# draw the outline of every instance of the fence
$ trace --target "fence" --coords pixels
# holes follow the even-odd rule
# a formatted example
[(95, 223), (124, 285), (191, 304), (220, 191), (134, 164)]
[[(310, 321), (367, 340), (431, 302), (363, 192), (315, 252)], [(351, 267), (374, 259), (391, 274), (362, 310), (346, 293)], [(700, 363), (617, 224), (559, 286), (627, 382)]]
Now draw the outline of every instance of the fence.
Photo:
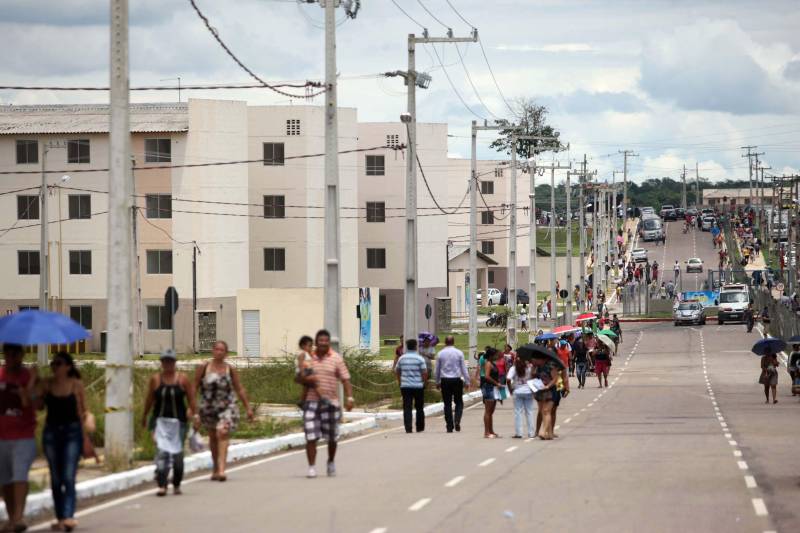
[(785, 305), (776, 300), (765, 290), (759, 289), (755, 289), (755, 310), (761, 312), (766, 306), (770, 319), (769, 323), (766, 326), (767, 332), (770, 336), (786, 339), (796, 335), (800, 335), (800, 315)]

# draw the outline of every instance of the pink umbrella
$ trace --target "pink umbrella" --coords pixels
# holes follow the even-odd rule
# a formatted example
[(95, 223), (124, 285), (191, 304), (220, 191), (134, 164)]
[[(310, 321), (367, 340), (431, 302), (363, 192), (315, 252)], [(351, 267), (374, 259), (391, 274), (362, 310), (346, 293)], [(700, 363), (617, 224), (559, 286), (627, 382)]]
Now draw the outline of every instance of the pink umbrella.
[(552, 333), (559, 335), (562, 335), (575, 332), (580, 331), (580, 328), (578, 327), (567, 325), (562, 325), (564, 326), (559, 326), (553, 329)]

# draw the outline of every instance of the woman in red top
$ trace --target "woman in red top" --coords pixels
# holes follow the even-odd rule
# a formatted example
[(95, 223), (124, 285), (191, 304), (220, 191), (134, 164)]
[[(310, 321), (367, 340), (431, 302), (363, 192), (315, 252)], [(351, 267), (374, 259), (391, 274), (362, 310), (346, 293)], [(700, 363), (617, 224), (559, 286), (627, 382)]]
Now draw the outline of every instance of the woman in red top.
[(5, 344), (3, 348), (5, 364), (0, 369), (0, 483), (8, 516), (8, 522), (1, 531), (24, 531), (27, 527), (22, 520), (28, 489), (28, 475), (30, 467), (36, 455), (35, 431), (36, 421), (33, 403), (37, 378), (35, 369), (27, 369), (22, 365), (24, 354), (20, 345)]

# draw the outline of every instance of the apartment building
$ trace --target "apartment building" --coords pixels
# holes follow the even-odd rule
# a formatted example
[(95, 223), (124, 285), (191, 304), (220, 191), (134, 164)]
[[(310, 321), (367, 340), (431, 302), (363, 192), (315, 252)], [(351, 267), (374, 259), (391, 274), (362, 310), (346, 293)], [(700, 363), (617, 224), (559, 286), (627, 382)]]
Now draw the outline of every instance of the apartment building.
[[(397, 335), (402, 334), (405, 278), (405, 216), (407, 151), (384, 153), (385, 151), (365, 151), (358, 159), (358, 204), (362, 214), (358, 223), (358, 264), (360, 285), (380, 288), (379, 314), (382, 334)], [(448, 195), (447, 124), (417, 123), (417, 150), (421, 169), (417, 168), (418, 242), (418, 327), (422, 330), (433, 328), (440, 310), (436, 300), (447, 296), (447, 283)], [(358, 123), (358, 148), (407, 145), (406, 125), (399, 123)], [(430, 304), (432, 313), (430, 320), (425, 318), (425, 309)], [(444, 209), (445, 213), (437, 207), (436, 202)]]
[[(323, 247), (324, 109), (313, 106), (248, 107), (244, 101), (192, 100), (184, 104), (132, 104), (130, 118), (135, 190), (138, 271), (134, 282), (142, 289), (134, 304), (141, 325), (134, 334), (137, 350), (157, 352), (169, 345), (173, 319), (162, 304), (166, 287), (175, 286), (180, 296), (180, 308), (174, 318), (178, 351), (207, 350), (215, 338), (227, 339), (232, 349), (250, 356), (273, 355), (294, 349), (297, 336), (322, 326)], [(108, 107), (103, 105), (67, 106), (0, 106), (0, 172), (6, 172), (0, 191), (0, 262), (4, 281), (0, 293), (0, 308), (8, 312), (38, 306), (39, 272), (46, 267), (51, 275), (49, 308), (68, 314), (93, 332), (88, 349), (98, 351), (106, 325), (108, 161)], [(341, 222), (342, 344), (363, 344), (364, 327), (354, 310), (359, 303), (357, 218), (344, 214)], [(356, 211), (358, 176), (357, 154), (340, 154), (340, 199), (343, 213)], [(49, 261), (45, 265), (39, 255), (39, 186), (45, 157), (48, 174)], [(340, 151), (353, 150), (358, 145), (355, 109), (339, 109)], [(378, 321), (372, 321), (371, 344), (378, 342)], [(198, 296), (193, 310), (193, 290)]]

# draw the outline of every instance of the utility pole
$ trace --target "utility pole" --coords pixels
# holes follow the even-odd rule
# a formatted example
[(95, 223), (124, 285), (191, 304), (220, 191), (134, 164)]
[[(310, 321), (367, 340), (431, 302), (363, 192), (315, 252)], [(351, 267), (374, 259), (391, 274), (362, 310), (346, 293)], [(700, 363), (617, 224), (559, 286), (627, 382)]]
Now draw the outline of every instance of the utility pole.
[(565, 324), (572, 324), (572, 262), (573, 258), (572, 245), (571, 190), (571, 183), (570, 179), (572, 171), (568, 170), (566, 174), (565, 190), (566, 194), (566, 251), (565, 255), (566, 263), (566, 279), (565, 288), (567, 291), (567, 297), (565, 300)]
[[(426, 29), (421, 37), (416, 37), (414, 33), (408, 35), (407, 47), (408, 59), (407, 72), (386, 73), (391, 76), (396, 75), (404, 77), (408, 88), (407, 95), (407, 113), (400, 118), (406, 124), (408, 141), (408, 154), (406, 178), (406, 255), (404, 301), (404, 338), (409, 339), (418, 339), (417, 276), (418, 272), (417, 251), (417, 190), (416, 170), (417, 164), (416, 141), (416, 87), (427, 88), (430, 82), (430, 75), (416, 72), (415, 57), (416, 44), (477, 42), (478, 35), (475, 29), (470, 37), (455, 38), (450, 30), (446, 37), (429, 37)], [(331, 22), (335, 27), (335, 17), (331, 14)], [(336, 72), (334, 68), (332, 75), (335, 81)], [(471, 284), (476, 282), (472, 279)]]
[(623, 180), (623, 204), (624, 208), (623, 223), (627, 222), (628, 216), (627, 182), (628, 168), (628, 157), (638, 157), (639, 154), (634, 153), (634, 151), (625, 149), (618, 152), (624, 155)]
[(324, 254), (325, 267), (324, 290), (324, 325), (331, 335), (331, 345), (334, 350), (339, 351), (341, 338), (341, 266), (339, 173), (338, 162), (338, 130), (336, 44), (336, 11), (337, 3), (333, 0), (319, 1), (324, 10), (325, 30), (325, 197), (324, 221), (325, 227)]
[[(473, 361), (477, 353), (478, 343), (477, 310), (477, 301), (476, 297), (477, 291), (477, 189), (479, 185), (477, 171), (477, 135), (478, 131), (503, 129), (499, 126), (489, 126), (485, 122), (483, 126), (477, 126), (477, 121), (473, 120), (471, 124), (471, 164), (469, 185), (470, 205), (470, 213), (469, 217), (470, 231), (469, 272), (470, 279), (469, 310), (469, 360)], [(484, 301), (489, 297), (484, 287)]]
[(193, 241), (192, 270), (192, 308), (193, 312), (192, 317), (192, 334), (193, 338), (192, 343), (193, 353), (197, 353), (197, 347), (196, 343), (197, 337), (197, 262), (197, 255), (199, 251), (196, 241)]
[(517, 164), (516, 153), (518, 138), (516, 133), (512, 132), (511, 137), (511, 183), (510, 194), (511, 198), (510, 207), (509, 250), (508, 285), (508, 304), (511, 311), (507, 325), (507, 343), (513, 346), (517, 345), (516, 329), (517, 315), (517, 297), (516, 274), (517, 263), (516, 256), (517, 234), (517, 220), (516, 216), (517, 200)]
[(136, 196), (135, 157), (131, 157), (131, 175), (132, 199), (131, 211), (132, 233), (132, 253), (134, 273), (134, 289), (136, 301), (135, 316), (135, 322), (136, 328), (133, 338), (133, 349), (135, 354), (142, 358), (144, 351), (143, 324), (141, 279), (140, 256), (138, 244), (138, 220), (137, 222), (138, 210)]
[(687, 207), (687, 200), (686, 177), (686, 166), (684, 163), (682, 173), (681, 178), (682, 176), (682, 191), (681, 206), (685, 211)]
[[(773, 167), (760, 165), (757, 157), (757, 165), (756, 169), (757, 175), (757, 181), (759, 177), (758, 173), (760, 170), (759, 193), (759, 226), (761, 233), (762, 239), (767, 226), (764, 219), (766, 213), (764, 201), (764, 171), (773, 169), (771, 168)], [(769, 235), (767, 232), (767, 236), (769, 239)]]
[[(585, 286), (586, 276), (586, 227), (584, 190), (589, 174), (587, 171), (587, 157), (585, 153), (582, 165), (582, 170), (579, 176), (579, 200), (580, 204), (579, 215), (580, 232), (579, 233), (580, 238), (579, 245), (580, 258), (579, 271), (580, 275), (579, 286), (581, 301), (586, 302), (586, 296)], [(585, 310), (583, 305), (581, 310)], [(596, 174), (595, 170), (592, 174)]]
[(132, 181), (130, 162), (128, 17), (128, 0), (111, 0), (110, 19), (110, 104), (109, 207), (108, 282), (108, 322), (106, 381), (105, 454), (111, 465), (126, 466), (131, 462), (133, 444), (132, 379), (132, 345), (131, 332), (132, 316), (131, 217)]
[[(65, 147), (64, 143), (56, 141), (43, 143), (40, 199), (40, 265), (39, 308), (43, 311), (49, 311), (50, 273), (49, 232), (48, 199), (46, 162), (48, 152), (52, 149)], [(49, 357), (47, 344), (37, 344), (37, 364), (41, 369), (48, 365)]]
[(753, 205), (753, 193), (752, 189), (753, 185), (753, 165), (752, 158), (756, 154), (752, 151), (758, 147), (756, 146), (744, 146), (740, 148), (743, 150), (747, 150), (747, 153), (742, 155), (742, 157), (746, 157), (748, 159), (749, 181), (749, 202), (751, 209)]
[(699, 210), (701, 205), (700, 196), (699, 172), (699, 164), (700, 163), (696, 162), (696, 200), (695, 207)]

